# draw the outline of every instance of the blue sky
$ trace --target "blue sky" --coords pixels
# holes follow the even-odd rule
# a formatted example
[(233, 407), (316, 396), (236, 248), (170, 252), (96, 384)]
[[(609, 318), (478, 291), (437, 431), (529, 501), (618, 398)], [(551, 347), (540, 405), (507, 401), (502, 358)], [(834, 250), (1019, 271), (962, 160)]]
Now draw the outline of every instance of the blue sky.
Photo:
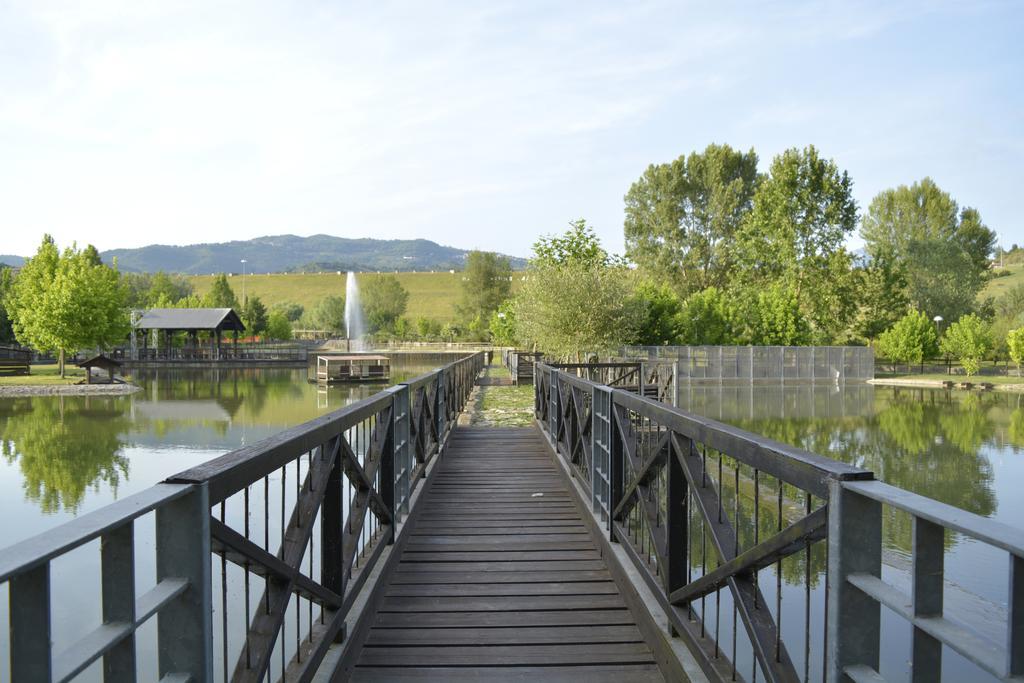
[(716, 142), (756, 149), (766, 170), (772, 156), (789, 147), (813, 144), (851, 173), (862, 210), (879, 190), (930, 175), (962, 204), (976, 206), (1004, 244), (1024, 243), (1024, 219), (1019, 209), (1024, 152), (1024, 2), (798, 2), (718, 3), (662, 2), (280, 2), (0, 1), (0, 253), (32, 254), (44, 232), (102, 248), (218, 241), (284, 233), (431, 239), (456, 246), (527, 255), (536, 236), (562, 230), (570, 219), (586, 216), (611, 250), (622, 250), (622, 197), (644, 168)]

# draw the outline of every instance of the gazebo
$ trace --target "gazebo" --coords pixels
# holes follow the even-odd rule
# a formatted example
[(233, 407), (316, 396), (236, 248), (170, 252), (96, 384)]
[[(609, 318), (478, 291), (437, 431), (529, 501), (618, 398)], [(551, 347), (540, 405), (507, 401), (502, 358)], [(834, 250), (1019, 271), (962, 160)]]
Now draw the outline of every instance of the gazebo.
[(114, 373), (121, 367), (121, 363), (102, 354), (99, 354), (78, 364), (78, 367), (86, 370), (86, 384), (94, 384), (92, 369), (97, 368), (108, 373), (108, 379), (106, 383), (113, 384), (115, 383)]
[[(231, 308), (154, 308), (146, 312), (136, 324), (136, 329), (144, 331), (156, 330), (158, 335), (162, 335), (164, 343), (159, 345), (154, 356), (158, 359), (172, 359), (171, 336), (177, 332), (186, 332), (189, 339), (181, 357), (185, 359), (197, 359), (205, 357), (211, 360), (220, 360), (221, 354), (222, 332), (231, 331), (233, 335), (233, 342), (237, 345), (238, 332), (244, 331), (245, 327), (239, 315)], [(208, 358), (205, 349), (200, 348), (198, 337), (199, 331), (211, 333)], [(149, 357), (148, 348), (148, 333), (143, 338), (143, 357)]]

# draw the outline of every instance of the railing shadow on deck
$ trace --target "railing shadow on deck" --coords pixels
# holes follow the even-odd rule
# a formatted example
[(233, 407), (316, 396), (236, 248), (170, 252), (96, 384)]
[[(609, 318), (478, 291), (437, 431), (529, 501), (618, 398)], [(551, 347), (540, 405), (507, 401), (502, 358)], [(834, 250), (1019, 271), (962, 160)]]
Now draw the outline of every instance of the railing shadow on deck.
[[(313, 677), (331, 644), (343, 640), (355, 599), (395, 535), (429, 463), (441, 453), (484, 363), (484, 353), (475, 353), (437, 370), (176, 475), (165, 482), (0, 552), (0, 587), (7, 586), (10, 607), (9, 666), (13, 681), (67, 681), (102, 660), (104, 681), (134, 681), (141, 663), (137, 661), (137, 633), (156, 615), (156, 667), (162, 681), (308, 681)], [(101, 622), (71, 645), (54, 652), (51, 635), (61, 608), (51, 600), (51, 563), (98, 541), (100, 556)], [(153, 550), (136, 540), (145, 517), (155, 519)], [(155, 568), (155, 580), (137, 574), (137, 567)], [(137, 597), (136, 584), (153, 586)]]
[[(682, 639), (710, 680), (826, 681), (879, 681), (882, 605), (904, 618), (912, 630), (911, 651), (906, 654), (914, 681), (942, 680), (942, 647), (948, 647), (999, 681), (1024, 676), (1024, 531), (874, 480), (872, 473), (623, 391), (583, 379), (579, 373), (540, 363), (534, 369), (536, 422), (589, 498), (592, 512), (643, 579), (667, 619), (672, 633)], [(996, 643), (978, 635), (942, 608), (944, 535), (947, 531), (962, 534), (1008, 553), (1008, 606), (1004, 642)], [(912, 589), (909, 595), (881, 579), (883, 507), (910, 513), (913, 522)]]

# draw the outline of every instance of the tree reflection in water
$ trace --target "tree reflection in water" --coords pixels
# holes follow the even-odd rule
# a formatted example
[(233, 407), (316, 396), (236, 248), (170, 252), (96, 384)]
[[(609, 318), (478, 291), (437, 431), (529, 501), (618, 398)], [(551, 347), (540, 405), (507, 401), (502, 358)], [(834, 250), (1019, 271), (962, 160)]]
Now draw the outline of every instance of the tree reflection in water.
[(90, 488), (97, 491), (103, 484), (115, 492), (120, 482), (129, 476), (129, 461), (121, 452), (130, 423), (125, 414), (126, 397), (87, 397), (37, 396), (0, 401), (0, 445), (4, 459), (10, 464), (17, 462), (23, 477), (22, 485), (26, 498), (37, 503), (44, 512), (50, 514), (62, 511), (76, 512)]

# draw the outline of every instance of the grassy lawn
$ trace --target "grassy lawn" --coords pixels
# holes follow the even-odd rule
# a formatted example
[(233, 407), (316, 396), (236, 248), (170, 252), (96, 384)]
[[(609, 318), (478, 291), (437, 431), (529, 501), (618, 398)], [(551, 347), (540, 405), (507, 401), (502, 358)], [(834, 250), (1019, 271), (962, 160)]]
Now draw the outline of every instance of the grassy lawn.
[[(478, 388), (477, 401), (472, 407), (470, 423), (474, 425), (502, 427), (512, 427), (529, 426), (533, 421), (534, 399), (534, 386), (482, 386)], [(490, 366), (485, 373), (489, 377), (508, 377), (508, 370), (499, 366)]]
[(50, 365), (32, 365), (29, 376), (19, 375), (0, 375), (0, 386), (71, 385), (85, 378), (85, 371), (71, 365), (65, 365), (65, 378), (60, 378), (57, 364)]
[(985, 375), (967, 376), (962, 374), (950, 375), (943, 373), (927, 373), (923, 374), (894, 374), (876, 375), (876, 379), (914, 380), (937, 381), (970, 382), (976, 384), (984, 382), (996, 385), (1024, 385), (1024, 377), (995, 375)]
[[(272, 274), (246, 275), (246, 294), (258, 296), (268, 307), (285, 302), (298, 303), (308, 309), (327, 296), (344, 296), (346, 277), (345, 273), (330, 272), (321, 274)], [(444, 271), (431, 273), (393, 273), (410, 295), (405, 316), (412, 320), (422, 317), (439, 320), (442, 324), (456, 319), (455, 306), (461, 296), (462, 272), (451, 273)], [(197, 294), (202, 295), (209, 291), (214, 276), (191, 276), (191, 281)], [(237, 274), (228, 279), (237, 297), (242, 297), (242, 276)], [(358, 273), (357, 280), (361, 284), (376, 273)], [(515, 274), (513, 282), (513, 292), (519, 287), (521, 274)]]

